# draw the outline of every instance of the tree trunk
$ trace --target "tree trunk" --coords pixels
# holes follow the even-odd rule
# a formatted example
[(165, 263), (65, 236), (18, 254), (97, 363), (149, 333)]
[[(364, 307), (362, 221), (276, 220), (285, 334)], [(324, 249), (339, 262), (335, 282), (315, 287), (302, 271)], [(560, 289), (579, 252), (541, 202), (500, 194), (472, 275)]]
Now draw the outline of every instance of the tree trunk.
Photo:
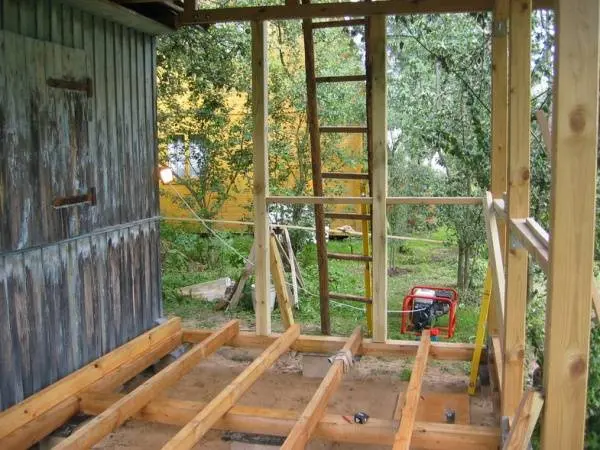
[(470, 260), (472, 252), (472, 246), (466, 245), (464, 251), (464, 259), (463, 282), (463, 289), (467, 289), (470, 287), (471, 271), (471, 265)]
[(458, 290), (462, 291), (463, 287), (465, 266), (465, 261), (464, 256), (465, 252), (465, 248), (463, 244), (459, 242), (458, 249), (459, 250), (458, 255), (458, 261), (457, 282), (457, 286)]

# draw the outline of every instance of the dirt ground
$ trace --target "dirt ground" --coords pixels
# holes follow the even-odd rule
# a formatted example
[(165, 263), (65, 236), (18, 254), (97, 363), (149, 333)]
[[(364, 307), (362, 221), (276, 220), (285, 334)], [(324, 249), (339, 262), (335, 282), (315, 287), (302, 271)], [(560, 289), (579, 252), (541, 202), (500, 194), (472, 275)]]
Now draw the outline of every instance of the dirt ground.
[[(328, 413), (350, 415), (357, 411), (365, 411), (371, 416), (383, 419), (392, 419), (398, 393), (406, 390), (407, 382), (401, 381), (400, 374), (412, 366), (412, 360), (396, 360), (365, 357), (344, 377), (343, 382), (328, 406)], [(263, 375), (241, 399), (238, 404), (251, 406), (301, 411), (307, 404), (320, 383), (320, 379), (302, 377), (302, 355), (293, 353), (282, 356), (272, 368)], [(184, 400), (209, 401), (230, 382), (259, 354), (259, 350), (229, 348), (222, 348), (214, 355), (197, 366), (165, 394), (170, 397)], [(134, 421), (129, 421), (116, 432), (108, 436), (94, 448), (99, 449), (159, 449), (178, 431), (178, 427)], [(468, 381), (468, 363), (429, 362), (422, 392), (466, 392)], [(470, 399), (470, 423), (478, 425), (497, 425), (497, 418), (492, 411), (492, 400), (482, 396)], [(194, 449), (230, 450), (230, 443), (222, 440), (221, 431), (211, 431)], [(374, 450), (386, 447), (331, 443), (313, 440), (307, 448), (311, 450), (355, 449)]]

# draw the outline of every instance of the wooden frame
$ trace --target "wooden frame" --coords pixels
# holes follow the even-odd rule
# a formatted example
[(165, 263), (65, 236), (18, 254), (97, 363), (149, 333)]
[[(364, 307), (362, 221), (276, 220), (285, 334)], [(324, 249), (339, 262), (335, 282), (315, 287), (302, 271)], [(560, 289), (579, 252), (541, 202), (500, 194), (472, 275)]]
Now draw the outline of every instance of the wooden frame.
[[(378, 2), (363, 2), (319, 3), (311, 4), (289, 3), (285, 5), (207, 9), (187, 9), (180, 19), (180, 25), (201, 24), (208, 24), (226, 22), (262, 20), (278, 20), (368, 16), (443, 13), (461, 13), (491, 11), (494, 5), (494, 0), (429, 0), (419, 1), (387, 0)], [(536, 8), (552, 9), (554, 5), (551, 0), (538, 0), (534, 3)], [(186, 4), (193, 4), (194, 0), (186, 0)]]
[[(190, 448), (210, 428), (226, 430), (288, 436), (288, 448), (301, 448), (312, 437), (348, 443), (393, 445), (396, 432), (394, 420), (370, 418), (368, 423), (359, 427), (347, 423), (341, 416), (326, 414), (325, 409), (328, 401), (341, 381), (346, 362), (358, 354), (409, 356), (419, 352), (417, 359), (420, 368), (413, 371), (414, 383), (420, 383), (426, 362), (423, 358), (425, 341), (392, 341), (377, 343), (361, 339), (360, 327), (348, 338), (300, 336), (298, 325), (293, 325), (284, 334), (276, 336), (259, 336), (254, 333), (240, 332), (238, 321), (231, 321), (218, 330), (182, 330), (180, 320), (175, 318), (142, 335), (10, 409), (0, 414), (0, 446), (7, 449), (28, 448), (79, 412), (97, 416), (60, 444), (58, 448), (89, 448), (128, 419), (142, 420), (183, 426), (182, 430), (163, 448)], [(280, 355), (292, 348), (338, 354), (322, 383), (303, 413), (291, 411), (235, 405), (241, 396)], [(172, 400), (163, 396), (162, 391), (223, 345), (265, 348), (264, 352), (209, 403)], [(500, 441), (500, 428), (412, 421), (412, 444), (425, 449), (437, 449), (441, 443), (448, 449), (496, 449)], [(181, 344), (187, 342), (193, 344), (190, 350), (130, 393), (125, 395), (112, 392), (117, 388)], [(427, 342), (430, 355), (435, 358), (458, 360), (468, 359), (473, 351), (473, 345)]]

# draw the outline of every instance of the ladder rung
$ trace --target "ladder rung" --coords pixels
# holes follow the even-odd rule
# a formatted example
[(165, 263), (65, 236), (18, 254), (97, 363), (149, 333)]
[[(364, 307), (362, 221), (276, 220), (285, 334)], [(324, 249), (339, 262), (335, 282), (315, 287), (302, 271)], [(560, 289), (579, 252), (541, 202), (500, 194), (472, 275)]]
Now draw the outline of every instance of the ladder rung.
[(341, 300), (345, 300), (359, 302), (361, 303), (372, 304), (372, 299), (367, 297), (360, 296), (348, 294), (330, 293), (329, 294), (329, 298), (332, 299)]
[(330, 259), (344, 260), (349, 261), (357, 261), (368, 262), (372, 261), (372, 256), (354, 254), (334, 253), (327, 253), (327, 257)]
[(318, 83), (343, 82), (349, 82), (366, 81), (367, 78), (366, 75), (345, 75), (341, 76), (326, 76), (316, 77), (315, 80)]
[(324, 28), (328, 28), (350, 26), (364, 26), (368, 23), (366, 19), (354, 19), (350, 20), (338, 20), (330, 21), (314, 22), (311, 24), (313, 29)]
[(361, 126), (322, 126), (318, 129), (323, 133), (367, 133), (369, 128)]
[(322, 172), (322, 178), (333, 179), (357, 180), (369, 180), (369, 174), (365, 173), (356, 173), (334, 172)]
[(368, 214), (346, 213), (326, 213), (323, 215), (327, 218), (334, 219), (359, 220), (371, 220), (371, 216)]

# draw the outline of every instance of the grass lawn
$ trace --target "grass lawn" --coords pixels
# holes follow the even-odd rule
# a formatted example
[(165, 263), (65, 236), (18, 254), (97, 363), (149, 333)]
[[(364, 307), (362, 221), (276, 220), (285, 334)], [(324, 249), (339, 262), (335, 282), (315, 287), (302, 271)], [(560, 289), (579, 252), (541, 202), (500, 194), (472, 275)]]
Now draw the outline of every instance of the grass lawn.
[[(192, 321), (196, 326), (211, 327), (227, 318), (241, 318), (249, 327), (254, 325), (254, 315), (251, 308), (251, 302), (246, 298), (234, 312), (215, 311), (213, 304), (183, 297), (177, 291), (180, 287), (228, 276), (235, 280), (240, 274), (244, 261), (238, 254), (247, 256), (252, 243), (252, 236), (229, 233), (219, 234), (222, 240), (175, 230), (166, 226), (161, 235), (161, 251), (163, 259), (162, 275), (163, 295), (165, 311), (168, 315), (177, 315)], [(393, 242), (388, 249), (390, 273), (388, 279), (389, 311), (401, 311), (404, 297), (413, 285), (426, 285), (456, 287), (457, 255), (456, 248), (443, 244), (414, 241), (406, 241), (401, 245)], [(297, 256), (306, 285), (300, 296), (300, 309), (293, 312), (297, 321), (302, 324), (304, 334), (319, 334), (318, 272), (316, 262), (316, 246), (310, 242), (303, 247)], [(474, 280), (475, 289), (469, 292), (462, 292), (458, 310), (456, 333), (452, 341), (459, 342), (473, 342), (478, 319), (482, 279), (480, 273)], [(364, 263), (349, 261), (329, 260), (330, 292), (364, 295)], [(332, 302), (330, 310), (332, 333), (336, 335), (349, 335), (357, 324), (363, 324), (366, 330), (366, 317), (363, 304), (348, 302)], [(340, 253), (359, 253), (363, 250), (360, 238), (328, 242), (329, 252)], [(413, 337), (400, 334), (400, 313), (389, 313), (389, 338), (394, 339)], [(274, 310), (273, 317), (273, 330), (282, 330), (278, 309)], [(441, 230), (427, 237), (444, 241), (445, 233)], [(485, 262), (480, 265), (485, 269)]]

